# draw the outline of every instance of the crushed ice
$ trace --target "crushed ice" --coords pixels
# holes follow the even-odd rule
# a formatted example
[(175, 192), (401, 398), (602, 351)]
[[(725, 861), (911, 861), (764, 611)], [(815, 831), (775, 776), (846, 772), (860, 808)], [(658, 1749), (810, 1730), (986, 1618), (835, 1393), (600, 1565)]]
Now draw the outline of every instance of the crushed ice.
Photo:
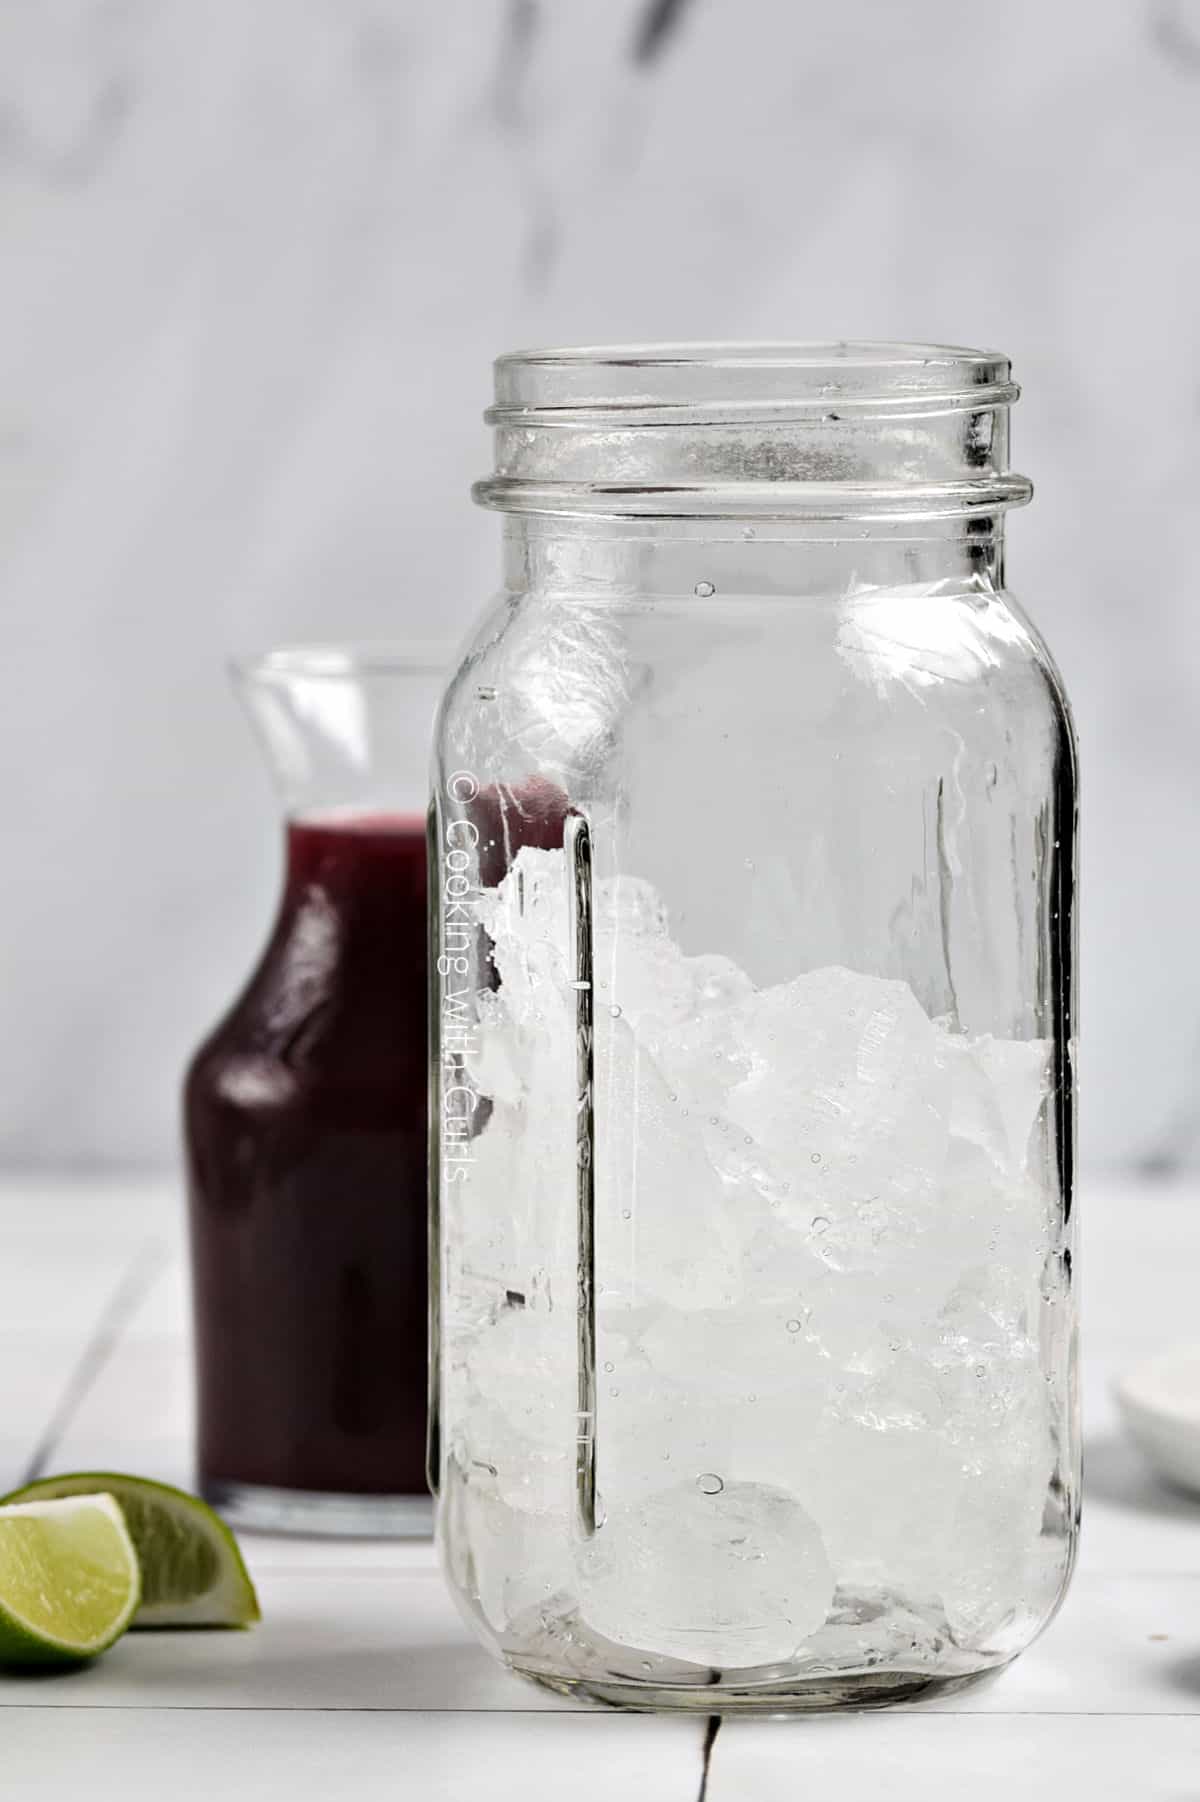
[[(577, 1434), (575, 1150), (575, 995), (568, 966), (563, 854), (525, 848), (477, 912), (493, 942), (498, 988), (480, 993), (474, 1079), (492, 1103), (467, 1181), (447, 1194), (447, 1407), (460, 1466), (472, 1469), (479, 1530), (510, 1574), (487, 1578), (499, 1626), (521, 1599), (574, 1590), (595, 1630), (648, 1651), (737, 1667), (786, 1658), (823, 1625), (837, 1584), (938, 1599), (953, 1632), (985, 1634), (1009, 1606), (1036, 1534), (1053, 1461), (1051, 1408), (1037, 1336), (1047, 1268), (1055, 1268), (1041, 1117), (1048, 1086), (1047, 1043), (966, 1036), (925, 1015), (907, 984), (828, 966), (759, 991), (726, 957), (682, 953), (657, 893), (630, 876), (596, 883), (593, 973), (613, 1004), (595, 1009), (597, 1358), (615, 1380), (600, 1386), (595, 1424), (597, 1468), (607, 1504), (603, 1528), (584, 1546), (548, 1523), (569, 1520)], [(710, 1495), (699, 1478), (717, 1471), (723, 1486)], [(521, 1309), (503, 1306), (510, 1289), (529, 1298)]]

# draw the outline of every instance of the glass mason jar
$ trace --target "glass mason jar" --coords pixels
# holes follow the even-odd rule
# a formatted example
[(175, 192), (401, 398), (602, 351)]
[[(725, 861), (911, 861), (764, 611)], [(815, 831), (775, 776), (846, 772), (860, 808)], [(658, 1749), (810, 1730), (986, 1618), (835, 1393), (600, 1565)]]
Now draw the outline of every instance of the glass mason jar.
[(1004, 583), (1004, 514), (1032, 492), (1008, 467), (1009, 363), (993, 354), (925, 345), (833, 344), (546, 351), (498, 361), (495, 472), (476, 497), (505, 514), (504, 580), (444, 698), (435, 759), (434, 1191), (438, 1256), (433, 1442), (442, 1559), (476, 1631), (511, 1668), (553, 1688), (634, 1707), (772, 1711), (883, 1703), (954, 1685), (1011, 1660), (1053, 1616), (1071, 1571), (1080, 1488), (1071, 1230), (1075, 755), (1067, 703), (1049, 653)]
[(437, 650), (326, 646), (278, 650), (237, 667), (238, 687), (270, 762), (286, 813), (285, 871), (278, 913), (262, 957), (243, 991), (191, 1061), (184, 1097), (198, 1388), (198, 1481), (203, 1492), (237, 1526), (343, 1534), (423, 1534), (432, 1527), (424, 1470), (427, 1324), (427, 895), (425, 809), (430, 728), (447, 663)]

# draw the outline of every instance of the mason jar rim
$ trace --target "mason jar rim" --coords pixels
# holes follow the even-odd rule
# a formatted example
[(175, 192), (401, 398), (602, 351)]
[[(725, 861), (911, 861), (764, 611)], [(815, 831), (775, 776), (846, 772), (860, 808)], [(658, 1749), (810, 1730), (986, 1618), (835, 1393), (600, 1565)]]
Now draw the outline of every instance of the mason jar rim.
[(512, 352), (495, 359), (495, 401), (484, 415), (495, 435), (495, 469), (472, 490), (479, 503), (505, 512), (619, 518), (793, 518), (956, 517), (998, 512), (1030, 499), (1031, 483), (1008, 467), (1008, 411), (1021, 393), (1003, 353), (936, 343), (832, 340), (747, 343), (729, 341), (553, 347)]
[(1009, 358), (999, 352), (936, 344), (850, 340), (743, 343), (724, 341), (543, 348), (506, 353), (495, 360), (495, 402), (484, 416), (490, 424), (569, 425), (619, 413), (629, 425), (643, 413), (647, 423), (665, 423), (664, 411), (718, 422), (827, 411), (837, 400), (856, 409), (955, 411), (1012, 404), (1021, 390), (1011, 379)]

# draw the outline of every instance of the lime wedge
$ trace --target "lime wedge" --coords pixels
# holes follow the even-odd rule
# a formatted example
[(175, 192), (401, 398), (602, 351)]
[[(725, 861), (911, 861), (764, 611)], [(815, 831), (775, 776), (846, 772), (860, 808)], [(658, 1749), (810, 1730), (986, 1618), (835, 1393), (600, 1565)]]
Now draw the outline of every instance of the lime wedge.
[(35, 1500), (0, 1508), (0, 1664), (65, 1664), (88, 1658), (108, 1648), (128, 1626), (139, 1604), (140, 1586), (138, 1559), (120, 1507), (109, 1494), (98, 1494), (59, 1500)]
[(141, 1605), (132, 1623), (134, 1628), (246, 1627), (261, 1619), (257, 1596), (233, 1534), (205, 1502), (172, 1486), (120, 1473), (86, 1472), (39, 1479), (4, 1500), (8, 1503), (25, 1503), (50, 1498), (105, 1494), (118, 1500), (133, 1541), (141, 1569)]

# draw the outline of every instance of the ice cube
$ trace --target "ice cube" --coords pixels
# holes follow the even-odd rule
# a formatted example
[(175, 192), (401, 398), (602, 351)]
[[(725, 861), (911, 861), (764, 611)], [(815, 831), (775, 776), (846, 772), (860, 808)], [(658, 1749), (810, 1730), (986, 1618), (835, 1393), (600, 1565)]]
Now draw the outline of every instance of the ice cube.
[(598, 1485), (608, 1503), (626, 1505), (659, 1488), (677, 1471), (719, 1470), (726, 1481), (769, 1481), (787, 1489), (795, 1472), (803, 1469), (821, 1416), (823, 1378), (819, 1356), (802, 1341), (792, 1303), (748, 1312), (741, 1308), (687, 1310), (661, 1305), (647, 1319), (625, 1321), (626, 1333), (614, 1331), (608, 1315), (601, 1315), (596, 1445)]
[[(563, 1075), (560, 1066), (548, 1069), (540, 1094), (518, 1109), (496, 1102), (482, 1132), (465, 1147), (466, 1157), (451, 1168), (455, 1181), (442, 1183), (440, 1192), (444, 1245), (444, 1279), (453, 1319), (476, 1320), (497, 1313), (511, 1295), (547, 1308), (557, 1302), (572, 1308), (576, 1284), (575, 1147), (561, 1123), (573, 1119), (573, 1088), (556, 1089)], [(529, 1158), (529, 1139), (542, 1141), (542, 1156), (535, 1161)], [(557, 1130), (551, 1133), (548, 1116), (558, 1113)]]
[(658, 1300), (684, 1310), (733, 1303), (743, 1288), (742, 1256), (745, 1232), (735, 1196), (706, 1154), (700, 1119), (669, 1091), (652, 1055), (640, 1044), (625, 1020), (598, 1021), (595, 1066), (595, 1136), (596, 1260), (598, 1277), (609, 1299), (632, 1309)]
[[(947, 1568), (958, 1564), (960, 1550), (949, 1536), (962, 1458), (918, 1416), (905, 1425), (895, 1411), (873, 1416), (865, 1405), (869, 1396), (850, 1382), (837, 1402), (844, 1407), (829, 1410), (820, 1431), (808, 1443), (787, 1480), (820, 1526), (839, 1586), (876, 1590), (921, 1601), (939, 1595)], [(930, 1399), (921, 1394), (918, 1406)]]
[(991, 1454), (959, 1472), (953, 1493), (953, 1510), (949, 1528), (955, 1552), (940, 1574), (941, 1599), (951, 1632), (961, 1644), (982, 1644), (1030, 1604), (1031, 1577), (1038, 1567), (1043, 1510), (1053, 1468), (1047, 1441), (1031, 1459), (1016, 1448), (993, 1446)]
[(726, 1480), (720, 1471), (699, 1471), (632, 1506), (609, 1507), (606, 1522), (579, 1555), (581, 1616), (589, 1626), (623, 1645), (720, 1669), (748, 1668), (785, 1660), (825, 1621), (833, 1595), (833, 1577), (818, 1527), (793, 1496), (769, 1484)]
[(464, 1057), (470, 1078), (481, 1095), (514, 1108), (518, 1107), (528, 1087), (530, 1049), (526, 1035), (521, 1032), (509, 1010), (509, 997), (492, 990), (483, 990), (475, 998), (475, 1021), (473, 1030), (464, 1035), (466, 1046)]
[(524, 1610), (548, 1604), (556, 1594), (569, 1594), (573, 1579), (569, 1538), (557, 1530), (545, 1509), (523, 1509), (514, 1505), (482, 1461), (463, 1465), (456, 1454), (451, 1456), (442, 1504), (445, 1511), (442, 1536), (458, 1592), (475, 1597), (481, 1614), (496, 1634), (503, 1636)]
[[(502, 1440), (506, 1431), (549, 1456), (570, 1452), (573, 1457), (576, 1437), (576, 1334), (574, 1305), (548, 1311), (527, 1307), (506, 1307), (482, 1332), (469, 1354), (469, 1368), (474, 1392), (469, 1407), (472, 1456), (480, 1455), (500, 1469), (510, 1462)], [(481, 1401), (490, 1408), (486, 1417), (492, 1430), (485, 1438), (479, 1435)]]
[(750, 979), (731, 959), (715, 954), (706, 954), (689, 958), (685, 961), (692, 988), (692, 1014), (699, 1019), (723, 1011), (745, 1000), (756, 991)]
[(508, 1019), (517, 1024), (567, 1022), (569, 931), (564, 853), (523, 846), (498, 887), (482, 891), (476, 903), (476, 917), (493, 942), (492, 957)]
[(799, 1410), (815, 1372), (807, 1367), (804, 1332), (809, 1307), (802, 1293), (793, 1292), (766, 1306), (680, 1311), (661, 1309), (641, 1333), (637, 1346), (664, 1391), (673, 1384), (685, 1392), (695, 1387), (702, 1372), (706, 1396), (744, 1403), (748, 1398), (793, 1397)]
[(1031, 1135), (1048, 1092), (1050, 1077), (1050, 1043), (1045, 1040), (1004, 1040), (988, 1034), (976, 1039), (976, 1055), (994, 1091), (1004, 1126), (1008, 1168), (1018, 1175), (1026, 1169)]
[[(783, 1222), (808, 1235), (814, 1219), (826, 1222), (820, 1257), (839, 1269), (870, 1268), (895, 1243), (909, 1243), (928, 1220), (938, 1193), (945, 1160), (950, 1094), (940, 1037), (906, 985), (831, 966), (755, 994), (709, 1021), (706, 1048), (734, 1075), (722, 1098), (732, 1128), (751, 1141), (769, 1175), (763, 1191)], [(680, 1039), (667, 1052), (668, 1069), (684, 1081), (694, 1070), (694, 1050)]]
[(718, 955), (686, 956), (669, 934), (669, 915), (651, 885), (628, 876), (599, 881), (594, 894), (595, 966), (598, 988), (598, 1006), (616, 1007), (646, 1045), (654, 1050), (663, 1031), (729, 1006), (753, 992), (749, 978), (730, 959)]
[(1045, 1040), (1003, 1040), (987, 1034), (973, 1040), (961, 1034), (947, 1033), (943, 1040), (951, 1065), (952, 1091), (951, 1132), (985, 1149), (1001, 1177), (1014, 1184), (1024, 1175), (1031, 1134), (1048, 1087), (1049, 1046)]

